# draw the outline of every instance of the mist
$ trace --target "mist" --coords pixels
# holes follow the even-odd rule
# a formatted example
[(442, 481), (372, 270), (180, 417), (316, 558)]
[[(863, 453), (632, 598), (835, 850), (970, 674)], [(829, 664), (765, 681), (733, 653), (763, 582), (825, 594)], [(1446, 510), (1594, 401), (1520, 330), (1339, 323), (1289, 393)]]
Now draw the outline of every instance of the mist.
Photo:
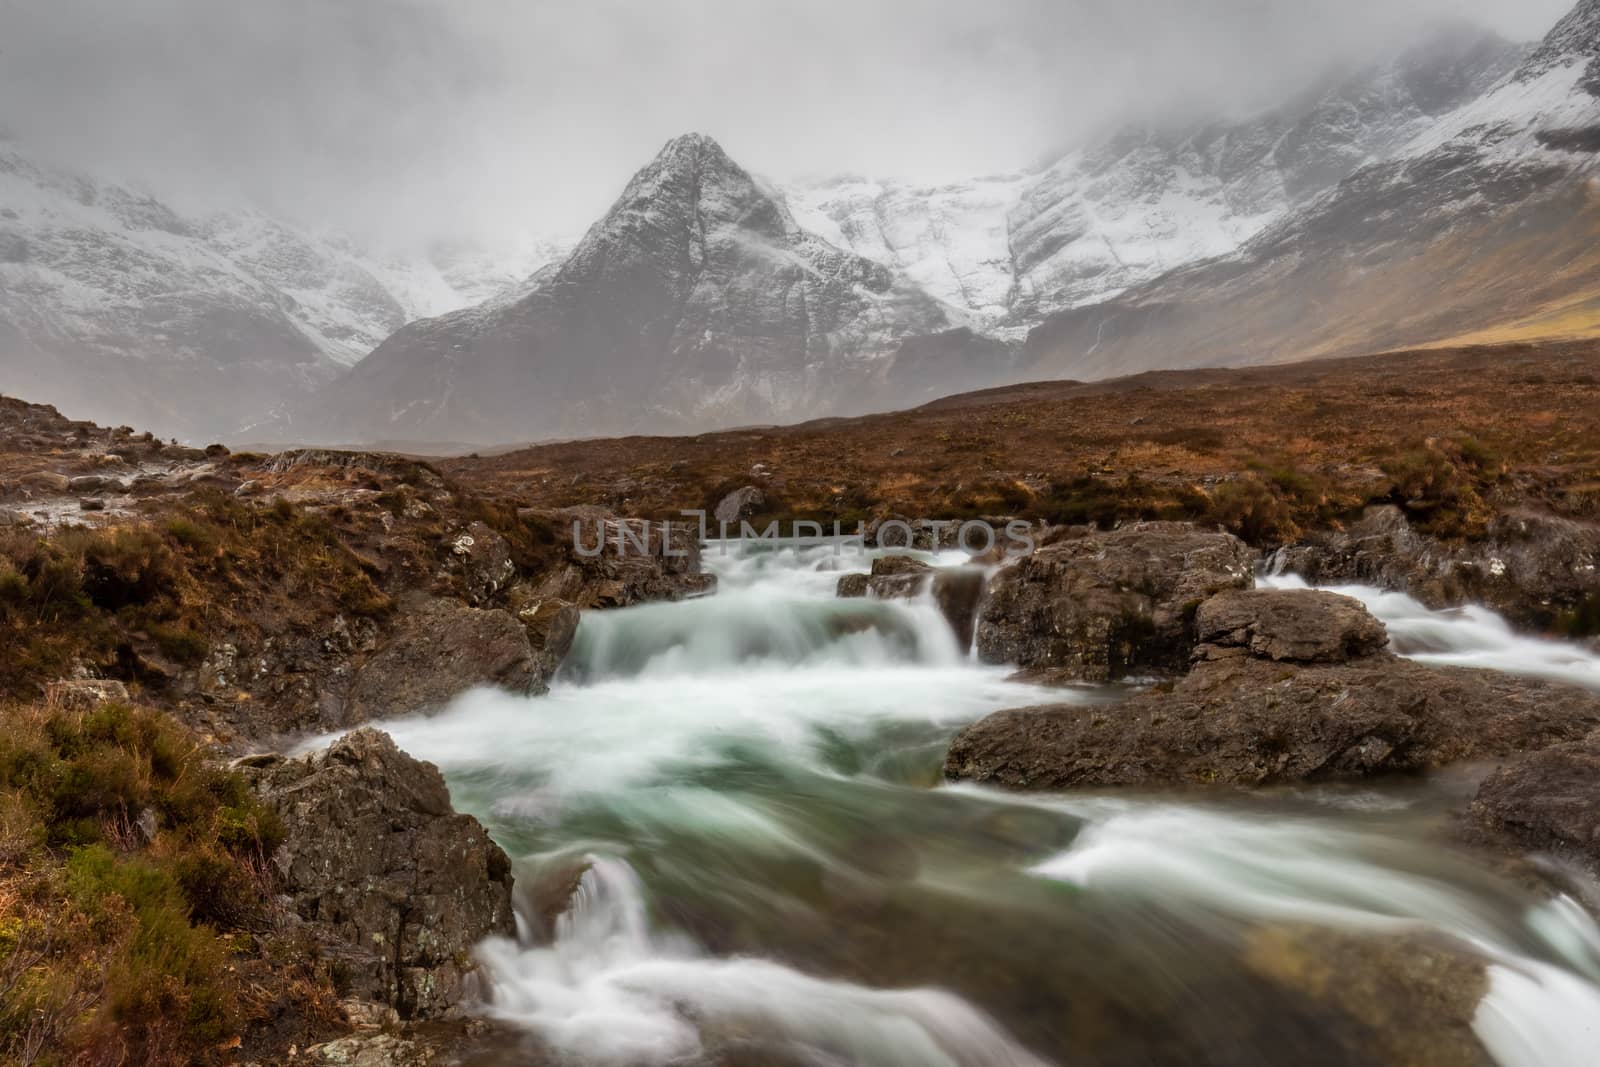
[(799, 6), (716, 0), (285, 0), (256, 4), (218, 0), (0, 0), (0, 127), (59, 162), (144, 186), (192, 210), (249, 206), (395, 243), (580, 233), (664, 140), (691, 129), (713, 134), (749, 168), (777, 179), (843, 172), (937, 180), (1022, 168), (1116, 120), (1261, 109), (1297, 90), (1316, 72), (1375, 57), (1431, 20), (1450, 17), (1478, 22), (1517, 41), (1538, 38), (1571, 4), (1566, 0), (816, 0)]

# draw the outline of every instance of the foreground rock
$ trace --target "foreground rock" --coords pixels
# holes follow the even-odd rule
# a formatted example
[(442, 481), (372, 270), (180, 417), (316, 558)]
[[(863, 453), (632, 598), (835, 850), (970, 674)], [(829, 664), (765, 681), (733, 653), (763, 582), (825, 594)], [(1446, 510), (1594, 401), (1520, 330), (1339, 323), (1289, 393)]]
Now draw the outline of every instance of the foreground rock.
[(1222, 590), (1251, 588), (1255, 553), (1232, 535), (1177, 522), (1135, 523), (1110, 532), (1091, 531), (1048, 545), (1004, 568), (991, 579), (988, 596), (976, 623), (978, 655), (987, 662), (1048, 669), (1087, 681), (1107, 681), (1142, 672), (1183, 670), (1195, 642), (1193, 614), (1202, 602)]
[(879, 557), (873, 561), (870, 574), (854, 573), (841, 576), (837, 586), (837, 595), (844, 598), (868, 596), (880, 599), (912, 599), (927, 590), (950, 625), (962, 650), (970, 648), (973, 640), (978, 608), (984, 592), (983, 572), (976, 567), (935, 568), (912, 557), (899, 555)]
[(454, 812), (444, 780), (435, 767), (403, 754), (385, 733), (364, 728), (345, 736), (325, 751), (298, 758), (264, 757), (240, 762), (260, 798), (281, 817), (287, 836), (272, 861), (294, 913), (345, 967), (354, 996), (392, 1006), (403, 1019), (444, 1017), (475, 994), (472, 948), (489, 935), (514, 935), (510, 861), (474, 818)]
[(1406, 592), (1433, 609), (1473, 602), (1487, 605), (1521, 628), (1580, 636), (1600, 630), (1600, 525), (1523, 509), (1496, 516), (1482, 541), (1466, 544), (1443, 542), (1414, 531), (1398, 506), (1369, 507), (1361, 520), (1343, 532), (1317, 534), (1280, 552), (1279, 563), (1314, 584), (1360, 583)]
[(1344, 1048), (1340, 1063), (1403, 1064), (1413, 1067), (1491, 1067), (1494, 1063), (1471, 1026), (1489, 983), (1484, 959), (1462, 943), (1424, 930), (1364, 932), (1305, 925), (1271, 925), (1253, 930), (1246, 936), (1244, 962), (1249, 969), (1310, 999), (1343, 1024), (1330, 1027), (1330, 1035)]
[(1472, 817), (1480, 827), (1530, 850), (1553, 853), (1600, 873), (1600, 731), (1578, 741), (1559, 745), (1537, 752), (1499, 769), (1482, 783), (1472, 806)]
[(1115, 707), (1048, 706), (1002, 711), (958, 734), (946, 759), (946, 776), (1024, 789), (1219, 783), (1241, 785), (1362, 777), (1381, 773), (1418, 771), (1461, 760), (1502, 756), (1581, 738), (1600, 723), (1600, 695), (1487, 671), (1423, 666), (1376, 648), (1381, 625), (1351, 599), (1308, 591), (1227, 593), (1196, 611), (1197, 646), (1193, 671), (1175, 683), (1152, 688)]

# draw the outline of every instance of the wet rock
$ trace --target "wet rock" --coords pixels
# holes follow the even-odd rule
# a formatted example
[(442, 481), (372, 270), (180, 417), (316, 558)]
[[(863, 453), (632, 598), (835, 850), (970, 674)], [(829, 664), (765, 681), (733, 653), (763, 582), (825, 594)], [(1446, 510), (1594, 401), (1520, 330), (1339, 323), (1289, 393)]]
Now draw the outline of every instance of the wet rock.
[(480, 521), (475, 521), (449, 541), (452, 565), (460, 572), (467, 597), (472, 603), (481, 605), (488, 602), (515, 577), (516, 571), (509, 545), (504, 537)]
[(1497, 770), (1481, 784), (1470, 811), (1478, 826), (1530, 850), (1550, 852), (1575, 860), (1596, 873), (1600, 873), (1600, 733), (1592, 733), (1585, 739), (1540, 750)]
[(18, 482), (25, 488), (32, 491), (42, 493), (65, 493), (69, 490), (71, 479), (60, 473), (45, 471), (40, 471), (23, 475)]
[(437, 1060), (434, 1050), (426, 1044), (388, 1033), (351, 1036), (306, 1049), (307, 1060), (318, 1067), (431, 1067)]
[(11, 527), (23, 527), (32, 525), (34, 520), (25, 513), (14, 509), (0, 508), (0, 528)]
[(880, 599), (910, 599), (928, 590), (952, 629), (962, 650), (971, 647), (978, 606), (984, 590), (984, 572), (978, 568), (935, 568), (910, 556), (890, 555), (874, 559), (870, 574), (854, 573), (840, 576), (835, 595), (842, 598), (869, 597)]
[(74, 494), (92, 493), (120, 489), (122, 485), (118, 479), (99, 475), (81, 475), (70, 479), (68, 487), (69, 491)]
[(936, 604), (953, 629), (960, 649), (966, 651), (971, 647), (975, 633), (978, 610), (984, 594), (985, 576), (982, 569), (975, 567), (942, 569), (934, 578), (931, 591)]
[(70, 679), (52, 683), (47, 688), (47, 701), (69, 710), (89, 710), (105, 703), (128, 703), (131, 697), (124, 683), (116, 680), (94, 679)]
[[(1228, 643), (1199, 646), (1193, 670), (1179, 681), (1140, 692), (1114, 707), (1048, 706), (1002, 711), (958, 734), (946, 758), (946, 776), (1026, 789), (1221, 783), (1243, 785), (1350, 778), (1423, 770), (1462, 760), (1502, 756), (1581, 738), (1600, 723), (1600, 695), (1494, 672), (1425, 666), (1375, 649), (1377, 627), (1351, 615), (1360, 606), (1323, 595), (1266, 593), (1248, 597), (1225, 593), (1223, 604), (1203, 606), (1197, 617), (1227, 624), (1210, 634)], [(1299, 640), (1316, 619), (1334, 626), (1327, 641)], [(1299, 663), (1278, 659), (1285, 651), (1322, 657)]]
[(1242, 651), (1252, 656), (1282, 662), (1309, 663), (1340, 663), (1377, 653), (1389, 643), (1386, 629), (1358, 600), (1326, 592), (1309, 590), (1286, 591), (1240, 590), (1220, 594), (1203, 603), (1196, 614), (1196, 638), (1213, 656)]
[(1182, 670), (1195, 643), (1194, 614), (1202, 602), (1219, 591), (1252, 587), (1254, 552), (1232, 535), (1179, 523), (1137, 523), (1111, 532), (1084, 531), (1044, 546), (1006, 566), (994, 576), (975, 626), (978, 653), (985, 662), (1054, 669), (1086, 681), (1106, 681), (1141, 672)]
[(1494, 1062), (1477, 1037), (1472, 1025), (1478, 1005), (1489, 986), (1485, 961), (1465, 944), (1423, 930), (1374, 933), (1297, 925), (1260, 927), (1248, 934), (1243, 961), (1250, 970), (1311, 1000), (1340, 1021), (1328, 1027), (1329, 1036), (1344, 1048), (1340, 1063), (1403, 1064), (1413, 1067), (1493, 1067)]
[(619, 607), (654, 601), (674, 601), (710, 592), (715, 586), (715, 576), (702, 573), (698, 532), (683, 523), (670, 523), (664, 537), (661, 523), (626, 523), (596, 508), (575, 508), (537, 514), (555, 523), (563, 538), (572, 537), (572, 562), (549, 573), (532, 588), (534, 597), (564, 599), (580, 608)]
[(535, 658), (534, 675), (536, 683), (542, 686), (553, 678), (572, 646), (581, 620), (581, 613), (575, 605), (557, 598), (538, 599), (524, 590), (510, 594), (512, 610), (525, 629)]
[(418, 597), (406, 600), (393, 630), (374, 655), (359, 667), (351, 684), (342, 721), (356, 723), (439, 708), (465, 690), (479, 686), (493, 686), (524, 693), (532, 691), (537, 680), (534, 653), (522, 621), (504, 610), (473, 608), (456, 601)]
[(1387, 505), (1367, 509), (1360, 521), (1344, 532), (1317, 534), (1282, 551), (1273, 563), (1316, 584), (1359, 583), (1405, 592), (1434, 609), (1472, 602), (1488, 605), (1522, 629), (1570, 631), (1588, 617), (1600, 619), (1600, 525), (1526, 510), (1511, 511), (1495, 517), (1482, 540), (1468, 544), (1442, 542), (1414, 531), (1398, 507)]
[(287, 837), (271, 860), (294, 912), (347, 968), (355, 995), (393, 1006), (404, 1019), (425, 1019), (447, 1015), (474, 995), (476, 976), (471, 949), (486, 937), (514, 935), (510, 861), (473, 817), (454, 813), (446, 784), (435, 766), (408, 757), (382, 732), (362, 728), (335, 742), (325, 751), (257, 766), (234, 764), (283, 822)]
[(848, 574), (841, 577), (835, 592), (840, 598), (869, 595), (882, 599), (908, 598), (916, 595), (924, 589), (936, 568), (909, 555), (887, 555), (872, 560), (870, 574)]
[(714, 510), (713, 517), (718, 524), (734, 525), (757, 514), (766, 503), (765, 493), (757, 487), (745, 486), (728, 494), (719, 502)]

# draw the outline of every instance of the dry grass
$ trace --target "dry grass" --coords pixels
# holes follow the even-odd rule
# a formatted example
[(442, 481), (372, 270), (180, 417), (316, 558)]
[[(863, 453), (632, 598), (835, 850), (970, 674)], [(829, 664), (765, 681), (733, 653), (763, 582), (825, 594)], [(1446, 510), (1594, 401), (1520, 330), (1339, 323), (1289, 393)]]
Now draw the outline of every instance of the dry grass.
[[(671, 438), (626, 438), (553, 444), (488, 458), (450, 460), (441, 465), (464, 485), (542, 506), (594, 504), (653, 519), (705, 504), (727, 487), (753, 483), (767, 489), (772, 515), (843, 520), (894, 513), (937, 519), (984, 512), (1049, 520), (1110, 522), (1153, 514), (1229, 522), (1244, 490), (1223, 488), (1248, 477), (1264, 485), (1286, 512), (1264, 523), (1248, 522), (1262, 541), (1340, 522), (1368, 503), (1393, 500), (1442, 533), (1470, 536), (1495, 507), (1530, 504), (1581, 517), (1600, 518), (1600, 362), (1600, 342), (1433, 351), (1229, 371), (1157, 372), (1105, 383), (1040, 382), (951, 398), (911, 411), (802, 425)], [(1420, 497), (1396, 473), (1432, 455), (1457, 472)], [(1465, 459), (1466, 452), (1495, 455), (1492, 466)]]

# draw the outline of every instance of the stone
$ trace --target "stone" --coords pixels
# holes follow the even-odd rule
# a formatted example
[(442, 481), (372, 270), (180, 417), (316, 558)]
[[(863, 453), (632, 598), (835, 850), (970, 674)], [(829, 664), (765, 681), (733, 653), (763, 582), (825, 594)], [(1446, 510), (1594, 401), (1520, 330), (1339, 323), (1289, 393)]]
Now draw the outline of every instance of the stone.
[(345, 705), (343, 721), (348, 724), (438, 709), (465, 690), (480, 686), (494, 686), (515, 692), (530, 693), (536, 685), (535, 655), (523, 623), (506, 610), (473, 608), (453, 600), (416, 597), (404, 599), (396, 625), (377, 651), (356, 670)]
[(975, 631), (978, 654), (985, 662), (1051, 669), (1085, 681), (1109, 681), (1132, 674), (1182, 670), (1195, 644), (1194, 615), (1201, 603), (1222, 590), (1252, 588), (1255, 554), (1233, 535), (1177, 522), (1135, 523), (1109, 532), (1085, 530), (1047, 544), (1005, 566), (989, 582), (987, 598), (978, 614)]
[(319, 1067), (431, 1067), (437, 1060), (434, 1050), (426, 1044), (391, 1033), (354, 1035), (308, 1048), (306, 1054), (308, 1062)]
[(872, 597), (879, 599), (910, 599), (928, 590), (948, 622), (962, 651), (971, 647), (977, 611), (984, 589), (984, 572), (978, 567), (935, 568), (911, 556), (889, 555), (874, 559), (870, 574), (852, 573), (841, 576), (835, 589), (839, 598)]
[(571, 563), (551, 570), (531, 591), (536, 599), (554, 598), (568, 601), (581, 609), (630, 606), (638, 603), (679, 600), (708, 593), (715, 588), (715, 575), (702, 573), (698, 531), (682, 523), (670, 523), (668, 537), (663, 539), (661, 523), (650, 523), (647, 534), (637, 523), (631, 528), (633, 536), (644, 543), (643, 550), (625, 536), (621, 521), (598, 508), (581, 507), (537, 514), (556, 525), (563, 537), (572, 536), (574, 545)]
[(726, 524), (733, 526), (742, 520), (750, 518), (759, 512), (766, 502), (766, 497), (763, 491), (753, 486), (745, 486), (727, 494), (717, 505), (713, 513), (713, 518), (719, 525)]
[(553, 678), (572, 646), (581, 620), (581, 613), (575, 605), (557, 598), (538, 599), (530, 597), (520, 597), (512, 593), (513, 612), (524, 626), (535, 657), (534, 675), (537, 683), (542, 685)]
[(128, 703), (131, 698), (125, 684), (121, 681), (100, 679), (71, 679), (51, 683), (47, 688), (47, 702), (69, 710), (90, 710), (104, 703)]
[(998, 712), (965, 729), (953, 742), (944, 767), (947, 777), (1025, 789), (1056, 789), (1135, 785), (1246, 785), (1370, 777), (1381, 773), (1422, 771), (1454, 762), (1509, 755), (1582, 738), (1600, 724), (1600, 694), (1488, 671), (1430, 666), (1399, 658), (1380, 646), (1381, 623), (1364, 620), (1361, 604), (1331, 594), (1300, 592), (1223, 593), (1196, 611), (1197, 630), (1220, 643), (1197, 646), (1193, 670), (1178, 681), (1144, 690), (1117, 706), (1052, 705)]
[(454, 812), (446, 784), (435, 766), (409, 757), (384, 733), (366, 727), (346, 735), (321, 752), (254, 765), (241, 761), (233, 766), (250, 781), (258, 797), (282, 819), (286, 838), (270, 859), (292, 911), (346, 966), (355, 996), (393, 1006), (403, 1019), (440, 1018), (455, 1012), (477, 994), (473, 947), (489, 936), (514, 936), (511, 862), (473, 817)]
[(55, 472), (45, 471), (38, 471), (21, 476), (19, 482), (23, 487), (37, 492), (50, 493), (66, 493), (69, 489), (71, 479), (65, 475)]
[(449, 541), (452, 566), (460, 573), (467, 598), (474, 604), (486, 604), (517, 575), (509, 544), (505, 538), (482, 522), (474, 521)]
[(1472, 818), (1481, 828), (1507, 838), (1529, 850), (1549, 852), (1577, 861), (1594, 873), (1600, 874), (1600, 733), (1592, 733), (1584, 739), (1543, 749), (1498, 769), (1482, 782), (1471, 807)]
[(32, 517), (21, 511), (7, 508), (0, 508), (0, 528), (11, 527), (23, 527), (33, 525)]
[(1318, 533), (1280, 551), (1273, 565), (1304, 577), (1314, 585), (1353, 583), (1403, 591), (1435, 610), (1475, 602), (1489, 607), (1523, 630), (1569, 632), (1587, 618), (1600, 620), (1600, 525), (1520, 508), (1495, 516), (1482, 538), (1466, 543), (1446, 542), (1415, 532), (1398, 506), (1371, 506), (1347, 531)]
[(1246, 935), (1243, 961), (1249, 970), (1302, 995), (1345, 1022), (1328, 1028), (1343, 1048), (1337, 1062), (1410, 1065), (1414, 1067), (1494, 1067), (1494, 1062), (1476, 1036), (1472, 1023), (1489, 983), (1484, 957), (1462, 942), (1421, 929), (1374, 932), (1305, 925), (1275, 924), (1255, 928)]
[(1357, 600), (1331, 593), (1312, 590), (1277, 591), (1261, 590), (1239, 590), (1220, 594), (1202, 604), (1196, 615), (1196, 637), (1202, 646), (1212, 646), (1208, 654), (1242, 649), (1254, 656), (1281, 662), (1310, 663), (1340, 663), (1376, 653), (1388, 644), (1387, 629)]

